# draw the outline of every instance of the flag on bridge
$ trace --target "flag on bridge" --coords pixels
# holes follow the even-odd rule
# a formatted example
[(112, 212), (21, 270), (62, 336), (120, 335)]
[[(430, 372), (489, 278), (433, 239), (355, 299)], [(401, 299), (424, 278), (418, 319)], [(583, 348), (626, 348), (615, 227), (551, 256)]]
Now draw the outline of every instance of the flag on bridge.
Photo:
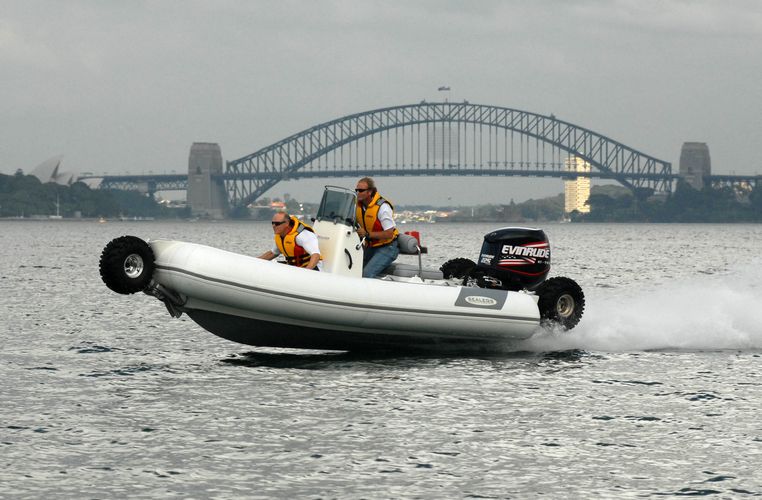
[(438, 91), (450, 91), (450, 87), (448, 86), (440, 86), (438, 89)]

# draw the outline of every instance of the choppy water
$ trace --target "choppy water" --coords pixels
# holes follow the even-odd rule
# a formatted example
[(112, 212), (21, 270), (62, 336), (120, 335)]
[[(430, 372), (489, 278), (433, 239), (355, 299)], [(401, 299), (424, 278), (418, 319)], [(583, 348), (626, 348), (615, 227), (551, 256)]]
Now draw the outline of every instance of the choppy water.
[[(267, 223), (68, 222), (0, 222), (0, 306), (2, 351), (0, 369), (0, 498), (239, 497), (266, 498), (608, 498), (703, 495), (721, 498), (762, 496), (762, 308), (761, 271), (762, 225), (546, 225), (555, 258), (552, 274), (574, 277), (587, 292), (587, 311), (580, 326), (568, 334), (546, 333), (515, 346), (514, 352), (490, 356), (358, 357), (345, 354), (254, 349), (215, 338), (186, 318), (171, 319), (161, 303), (143, 294), (127, 297), (111, 293), (100, 281), (96, 262), (107, 241), (123, 234), (198, 242), (256, 255), (269, 246), (270, 229)], [(455, 255), (474, 258), (489, 224), (410, 226), (422, 232), (432, 267)]]

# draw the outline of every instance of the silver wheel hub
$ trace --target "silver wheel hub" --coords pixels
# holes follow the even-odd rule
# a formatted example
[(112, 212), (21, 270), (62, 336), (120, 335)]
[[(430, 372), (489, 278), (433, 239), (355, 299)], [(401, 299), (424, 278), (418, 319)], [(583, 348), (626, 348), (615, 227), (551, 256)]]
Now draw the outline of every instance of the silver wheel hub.
[(575, 300), (571, 295), (567, 294), (562, 294), (558, 299), (556, 303), (556, 312), (560, 318), (566, 318), (571, 317), (574, 312), (575, 308)]
[(144, 267), (144, 263), (143, 259), (140, 255), (136, 254), (131, 254), (127, 256), (124, 262), (124, 271), (127, 276), (128, 277), (133, 279), (139, 277), (143, 273)]

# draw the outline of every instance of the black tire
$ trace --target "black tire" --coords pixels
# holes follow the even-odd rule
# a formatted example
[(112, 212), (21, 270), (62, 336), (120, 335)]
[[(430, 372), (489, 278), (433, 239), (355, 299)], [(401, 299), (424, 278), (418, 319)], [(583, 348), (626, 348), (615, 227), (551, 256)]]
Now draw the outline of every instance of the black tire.
[(123, 236), (113, 240), (107, 244), (101, 254), (99, 268), (101, 278), (108, 288), (120, 294), (131, 294), (144, 290), (151, 281), (155, 267), (155, 258), (152, 250), (146, 242), (136, 236)]
[(574, 328), (580, 321), (584, 311), (585, 303), (584, 293), (581, 288), (574, 280), (564, 277), (553, 277), (540, 284), (535, 291), (539, 297), (538, 306), (541, 318), (541, 323), (545, 326), (553, 327), (557, 325), (566, 330)]
[(455, 278), (456, 279), (461, 279), (468, 275), (472, 269), (476, 267), (476, 263), (469, 259), (463, 258), (457, 258), (446, 261), (440, 268), (445, 279)]

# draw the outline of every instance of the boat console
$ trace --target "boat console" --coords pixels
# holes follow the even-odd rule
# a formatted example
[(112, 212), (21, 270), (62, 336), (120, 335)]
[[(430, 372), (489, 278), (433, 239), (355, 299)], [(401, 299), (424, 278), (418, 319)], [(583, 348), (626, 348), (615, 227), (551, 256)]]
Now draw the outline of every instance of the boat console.
[(363, 254), (362, 244), (357, 234), (355, 226), (355, 209), (357, 201), (355, 192), (345, 188), (334, 186), (326, 186), (324, 192), (313, 227), (318, 237), (318, 241), (323, 263), (323, 272), (358, 278), (362, 278)]

